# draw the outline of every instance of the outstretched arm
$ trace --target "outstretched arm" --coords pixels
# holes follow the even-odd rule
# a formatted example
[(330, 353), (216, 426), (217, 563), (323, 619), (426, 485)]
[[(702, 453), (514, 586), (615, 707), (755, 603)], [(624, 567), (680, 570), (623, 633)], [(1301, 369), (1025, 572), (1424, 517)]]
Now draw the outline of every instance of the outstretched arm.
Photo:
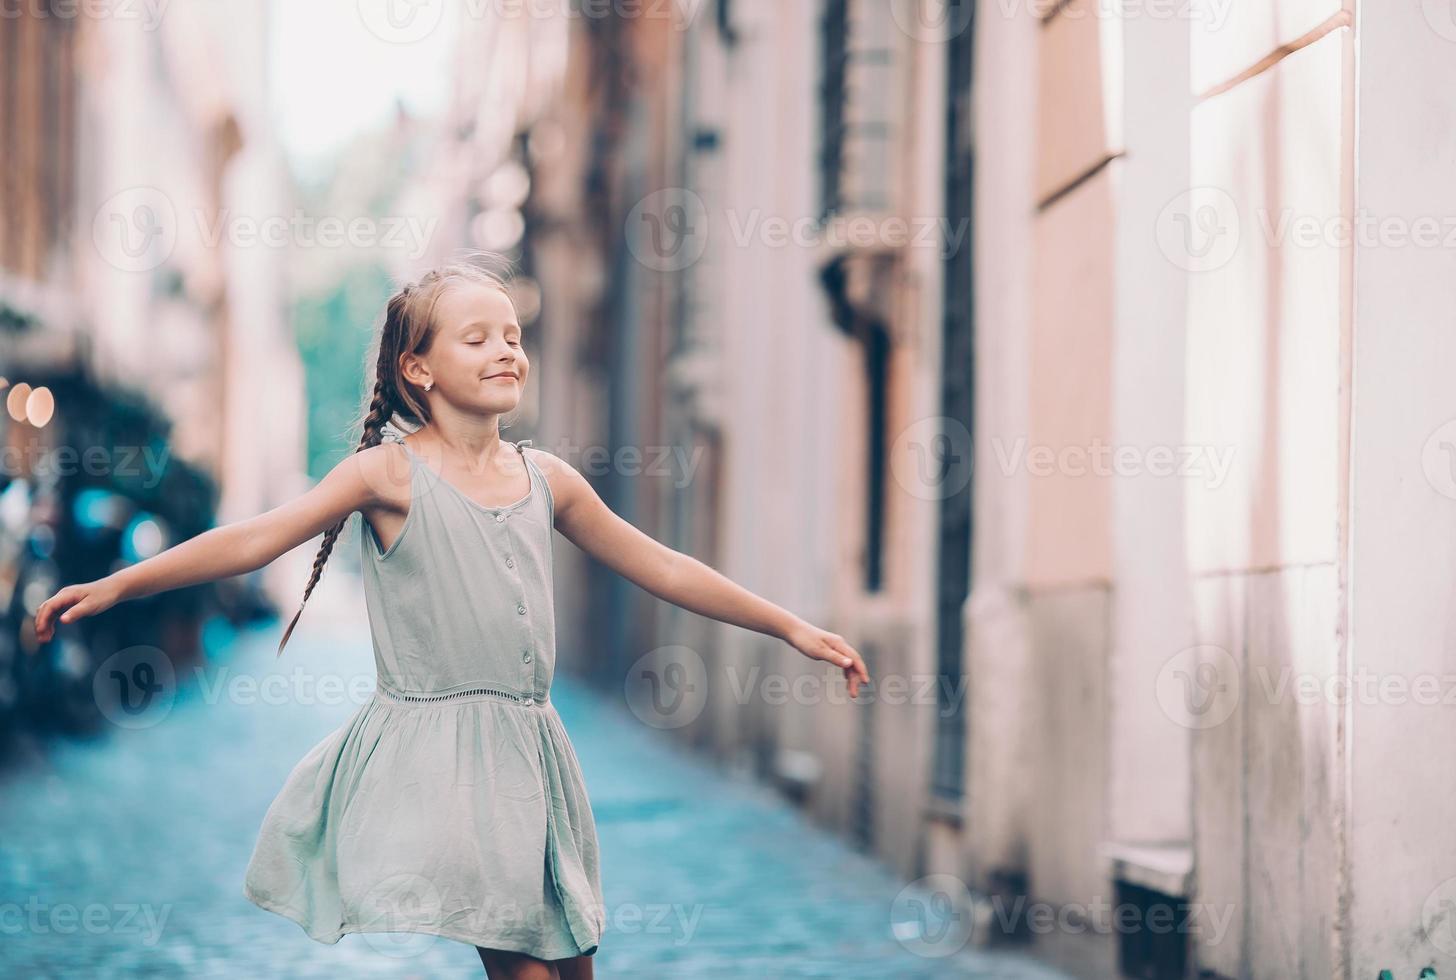
[(127, 567), (94, 582), (67, 586), (45, 601), (38, 610), (35, 622), (36, 636), (43, 641), (53, 638), (55, 621), (68, 622), (99, 613), (121, 601), (250, 572), (322, 533), (357, 509), (380, 502), (401, 477), (400, 461), (391, 447), (377, 446), (349, 456), (336, 465), (319, 483), (297, 498), (256, 517), (210, 529), (142, 562)]
[(571, 465), (549, 453), (538, 453), (535, 457), (549, 477), (555, 503), (555, 526), (573, 543), (627, 579), (661, 599), (710, 618), (780, 638), (810, 658), (826, 661), (842, 668), (852, 697), (857, 697), (858, 685), (870, 680), (861, 655), (840, 635), (817, 628), (794, 614), (739, 585), (693, 557), (667, 547), (630, 524), (606, 506), (589, 482)]

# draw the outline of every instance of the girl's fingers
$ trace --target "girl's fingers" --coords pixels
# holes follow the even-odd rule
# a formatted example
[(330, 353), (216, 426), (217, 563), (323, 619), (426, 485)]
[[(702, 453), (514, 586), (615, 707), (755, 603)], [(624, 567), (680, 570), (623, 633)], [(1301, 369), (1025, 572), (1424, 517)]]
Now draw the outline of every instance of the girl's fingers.
[[(37, 635), (43, 639), (48, 639), (53, 629), (58, 610), (65, 609), (71, 601), (71, 596), (67, 594), (68, 590), (63, 590), (44, 602), (37, 612), (34, 628)], [(69, 611), (58, 616), (62, 622), (70, 622), (75, 618)]]
[(843, 652), (845, 656), (843, 664), (847, 669), (853, 668), (860, 676), (865, 683), (869, 682), (868, 673), (862, 658), (855, 649), (845, 642), (841, 641), (837, 645)]

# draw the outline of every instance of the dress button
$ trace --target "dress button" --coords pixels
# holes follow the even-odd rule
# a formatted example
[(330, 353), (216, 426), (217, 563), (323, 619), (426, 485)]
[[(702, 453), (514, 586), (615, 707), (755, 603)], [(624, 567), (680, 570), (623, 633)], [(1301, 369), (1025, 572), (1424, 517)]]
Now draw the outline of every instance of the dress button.
[(505, 515), (497, 513), (495, 516), (495, 520), (497, 523), (505, 521)]
[(532, 659), (532, 654), (529, 650), (524, 652), (522, 657), (523, 661), (529, 663)]
[(526, 611), (526, 608), (524, 604), (517, 604), (517, 610), (518, 614), (524, 615)]
[(507, 556), (505, 563), (508, 568), (513, 568), (515, 564), (513, 558)]

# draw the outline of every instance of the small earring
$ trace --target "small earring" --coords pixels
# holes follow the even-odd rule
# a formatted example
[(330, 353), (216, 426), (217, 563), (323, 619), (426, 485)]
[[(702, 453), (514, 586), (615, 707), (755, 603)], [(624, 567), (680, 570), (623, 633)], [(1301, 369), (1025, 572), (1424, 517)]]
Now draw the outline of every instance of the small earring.
[(425, 384), (424, 389), (426, 392), (430, 391), (433, 385), (432, 381)]

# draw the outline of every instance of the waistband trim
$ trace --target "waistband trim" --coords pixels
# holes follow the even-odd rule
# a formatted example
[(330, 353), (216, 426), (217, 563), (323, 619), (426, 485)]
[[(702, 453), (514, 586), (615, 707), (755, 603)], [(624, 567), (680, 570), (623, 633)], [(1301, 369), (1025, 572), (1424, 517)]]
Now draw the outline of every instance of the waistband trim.
[(549, 695), (532, 695), (499, 687), (477, 686), (459, 690), (435, 693), (407, 693), (394, 690), (382, 683), (376, 682), (376, 696), (390, 702), (410, 705), (477, 700), (484, 698), (499, 700), (527, 707), (540, 707), (549, 703)]

